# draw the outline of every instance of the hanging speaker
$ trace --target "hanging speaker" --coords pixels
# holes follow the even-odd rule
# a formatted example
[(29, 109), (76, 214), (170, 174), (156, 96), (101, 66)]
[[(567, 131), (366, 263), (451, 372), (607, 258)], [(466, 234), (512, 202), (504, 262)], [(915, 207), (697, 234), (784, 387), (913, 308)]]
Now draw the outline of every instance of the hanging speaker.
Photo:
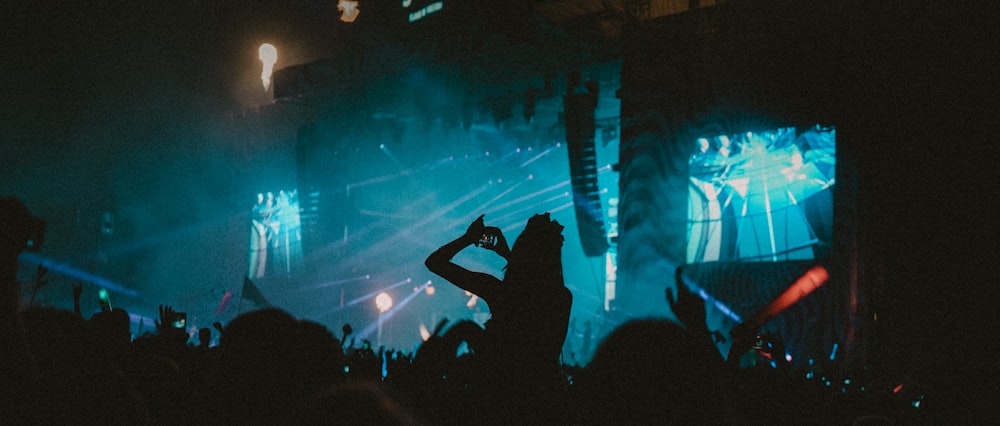
[(594, 136), (596, 131), (594, 113), (597, 101), (597, 90), (586, 93), (570, 93), (564, 97), (564, 113), (566, 129), (566, 137), (574, 205), (578, 231), (584, 253), (588, 257), (602, 256), (609, 249), (597, 178), (597, 166)]

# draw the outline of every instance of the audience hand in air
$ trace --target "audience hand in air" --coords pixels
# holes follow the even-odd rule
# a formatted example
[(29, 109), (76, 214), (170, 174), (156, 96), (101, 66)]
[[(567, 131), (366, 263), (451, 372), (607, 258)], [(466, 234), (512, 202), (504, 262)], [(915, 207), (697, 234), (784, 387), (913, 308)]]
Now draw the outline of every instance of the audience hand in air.
[(484, 215), (480, 215), (476, 220), (471, 223), (464, 234), (464, 238), (470, 241), (478, 247), (493, 251), (505, 259), (509, 259), (510, 250), (507, 242), (501, 230), (497, 227), (487, 227), (484, 223)]
[(481, 247), (495, 252), (502, 257), (509, 260), (510, 249), (504, 235), (500, 229), (496, 227), (486, 227), (484, 232), (477, 245)]
[(484, 223), (484, 215), (480, 215), (479, 217), (470, 224), (465, 232), (464, 236), (466, 240), (471, 242), (476, 243), (484, 237), (486, 231), (486, 227)]
[(181, 314), (177, 312), (169, 305), (159, 305), (159, 313), (160, 319), (154, 322), (159, 333), (167, 333), (179, 330), (183, 331), (183, 327), (175, 327), (175, 322), (181, 318)]
[(688, 288), (684, 281), (683, 276), (682, 268), (678, 267), (675, 271), (675, 286), (677, 294), (676, 297), (672, 294), (669, 287), (665, 289), (666, 297), (668, 303), (671, 309), (679, 321), (687, 328), (694, 331), (707, 331), (706, 316), (706, 310), (704, 301)]

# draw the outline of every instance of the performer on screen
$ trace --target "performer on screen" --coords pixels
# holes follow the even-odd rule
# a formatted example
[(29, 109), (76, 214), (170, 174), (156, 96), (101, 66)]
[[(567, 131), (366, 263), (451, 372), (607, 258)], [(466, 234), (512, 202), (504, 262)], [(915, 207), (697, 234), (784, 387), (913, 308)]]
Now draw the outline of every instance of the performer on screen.
[(276, 220), (277, 207), (275, 207), (273, 194), (268, 193), (266, 197), (263, 193), (258, 193), (257, 202), (251, 213), (250, 263), (248, 276), (255, 279), (263, 277), (267, 271), (268, 253), (277, 242), (277, 235), (280, 228), (280, 222)]

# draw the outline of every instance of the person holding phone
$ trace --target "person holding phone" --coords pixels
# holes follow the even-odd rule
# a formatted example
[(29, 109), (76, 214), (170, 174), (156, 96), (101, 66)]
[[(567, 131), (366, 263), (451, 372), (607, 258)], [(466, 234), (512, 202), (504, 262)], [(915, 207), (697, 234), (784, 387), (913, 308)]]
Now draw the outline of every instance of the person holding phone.
[[(562, 226), (546, 213), (532, 216), (512, 247), (508, 248), (506, 239), (499, 228), (486, 226), (482, 215), (473, 221), (462, 235), (434, 251), (424, 262), (429, 270), (462, 289), (471, 292), (484, 300), (490, 310), (490, 318), (485, 324), (485, 332), (474, 351), (481, 372), (491, 392), (500, 392), (493, 401), (506, 401), (502, 407), (492, 406), (506, 415), (542, 411), (541, 405), (551, 403), (563, 380), (560, 358), (568, 329), (573, 294), (565, 287), (562, 268), (561, 250), (563, 243)], [(460, 251), (474, 245), (494, 252), (508, 261), (502, 279), (484, 272), (472, 271), (451, 261)]]

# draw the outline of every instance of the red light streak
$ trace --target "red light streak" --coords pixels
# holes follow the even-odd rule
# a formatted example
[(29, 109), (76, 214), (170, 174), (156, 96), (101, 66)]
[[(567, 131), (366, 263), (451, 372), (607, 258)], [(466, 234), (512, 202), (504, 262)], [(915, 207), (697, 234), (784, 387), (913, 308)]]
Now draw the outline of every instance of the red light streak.
[(793, 284), (774, 300), (750, 319), (748, 323), (755, 324), (758, 328), (770, 320), (820, 287), (829, 279), (829, 274), (826, 268), (817, 264), (796, 280)]

